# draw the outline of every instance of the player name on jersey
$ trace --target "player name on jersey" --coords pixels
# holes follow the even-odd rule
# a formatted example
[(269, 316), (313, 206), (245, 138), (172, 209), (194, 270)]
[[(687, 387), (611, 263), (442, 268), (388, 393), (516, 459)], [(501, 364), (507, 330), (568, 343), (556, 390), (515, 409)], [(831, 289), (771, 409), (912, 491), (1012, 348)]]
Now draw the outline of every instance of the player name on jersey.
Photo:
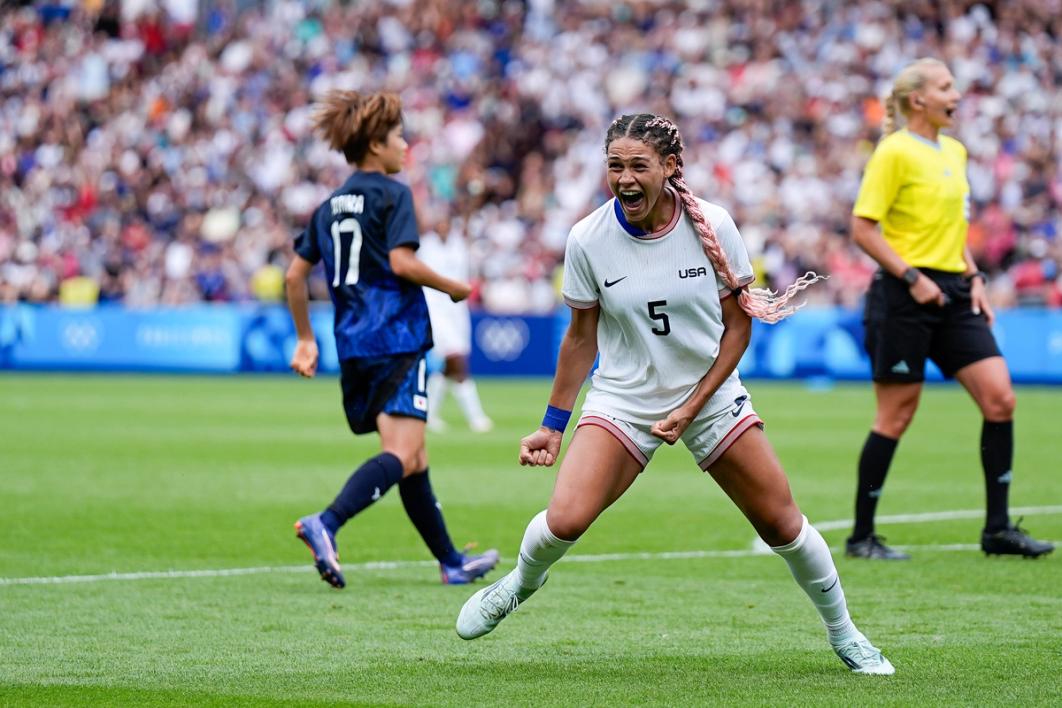
[(332, 215), (347, 214), (360, 214), (364, 212), (364, 195), (358, 194), (342, 194), (330, 198), (330, 204)]

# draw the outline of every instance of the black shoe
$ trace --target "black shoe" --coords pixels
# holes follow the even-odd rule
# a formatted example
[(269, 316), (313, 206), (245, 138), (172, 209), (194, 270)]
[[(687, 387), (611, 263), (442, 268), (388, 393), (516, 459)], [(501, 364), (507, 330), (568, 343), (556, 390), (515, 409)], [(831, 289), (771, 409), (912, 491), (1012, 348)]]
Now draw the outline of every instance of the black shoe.
[(983, 531), (981, 539), (981, 547), (986, 555), (1017, 555), (1029, 558), (1037, 558), (1054, 550), (1053, 544), (1031, 538), (1017, 523), (1005, 529), (993, 532)]
[(891, 548), (881, 543), (886, 539), (874, 534), (859, 540), (848, 539), (846, 543), (846, 554), (848, 557), (885, 560), (909, 560), (911, 555)]

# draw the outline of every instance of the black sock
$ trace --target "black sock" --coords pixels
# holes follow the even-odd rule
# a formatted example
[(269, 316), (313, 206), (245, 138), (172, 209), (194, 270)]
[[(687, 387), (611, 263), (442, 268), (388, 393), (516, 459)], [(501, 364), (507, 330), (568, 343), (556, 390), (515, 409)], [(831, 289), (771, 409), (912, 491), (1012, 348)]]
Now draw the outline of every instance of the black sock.
[(431, 486), (427, 468), (421, 473), (415, 473), (401, 480), (399, 490), (405, 511), (431, 552), (440, 563), (451, 566), (462, 565), (463, 556), (455, 550), (449, 535), (444, 520)]
[(982, 427), (981, 444), (981, 458), (985, 477), (986, 497), (986, 519), (985, 530), (989, 532), (1002, 530), (1009, 526), (1008, 505), (1008, 496), (1012, 473), (1013, 445), (1013, 422), (992, 422), (985, 420)]
[(859, 460), (857, 493), (855, 507), (855, 523), (850, 540), (858, 541), (866, 538), (874, 532), (874, 517), (876, 508), (898, 441), (871, 431), (866, 440)]
[(322, 515), (322, 522), (333, 534), (348, 520), (383, 496), (393, 485), (401, 480), (403, 471), (401, 462), (398, 457), (391, 453), (384, 452), (366, 461), (351, 475), (338, 495)]

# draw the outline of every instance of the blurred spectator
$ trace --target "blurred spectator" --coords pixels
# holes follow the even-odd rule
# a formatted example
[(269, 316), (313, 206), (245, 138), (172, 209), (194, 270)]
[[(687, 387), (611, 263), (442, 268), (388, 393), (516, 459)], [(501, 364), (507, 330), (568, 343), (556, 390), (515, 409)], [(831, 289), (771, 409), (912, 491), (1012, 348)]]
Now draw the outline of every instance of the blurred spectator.
[[(687, 140), (686, 178), (691, 188), (732, 210), (763, 281), (782, 288), (808, 268), (834, 276), (810, 294), (820, 301), (856, 306), (873, 270), (847, 237), (848, 217), (863, 165), (879, 132), (882, 95), (898, 69), (916, 56), (934, 55), (948, 62), (965, 94), (955, 135), (968, 147), (973, 206), (970, 241), (998, 305), (1062, 305), (1060, 210), (1062, 206), (1062, 60), (1055, 38), (1062, 36), (1061, 0), (1015, 0), (1007, 3), (741, 0), (670, 1), (412, 0), (341, 4), (279, 0), (257, 9), (244, 2), (176, 0), (53, 0), (6, 9), (0, 18), (0, 296), (6, 301), (58, 301), (71, 279), (89, 279), (99, 299), (137, 307), (279, 297), (277, 277), (311, 209), (345, 178), (346, 165), (308, 131), (313, 99), (332, 87), (401, 92), (411, 156), (407, 179), (419, 203), (449, 209), (467, 231), (481, 306), (504, 312), (549, 311), (557, 303), (553, 281), (569, 226), (606, 197), (601, 134), (617, 113), (646, 110), (675, 116)], [(311, 292), (327, 298), (320, 282)]]

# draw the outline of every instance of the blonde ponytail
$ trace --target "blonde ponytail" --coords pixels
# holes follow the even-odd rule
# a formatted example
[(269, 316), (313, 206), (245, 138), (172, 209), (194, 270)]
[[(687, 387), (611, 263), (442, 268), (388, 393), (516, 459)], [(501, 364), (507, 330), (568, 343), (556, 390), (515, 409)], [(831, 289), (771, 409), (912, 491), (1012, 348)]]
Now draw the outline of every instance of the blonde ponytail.
[(924, 87), (927, 80), (927, 69), (931, 67), (947, 67), (944, 63), (937, 59), (928, 57), (918, 59), (904, 67), (895, 78), (891, 92), (885, 102), (886, 113), (883, 124), (883, 138), (899, 129), (899, 119), (902, 115), (905, 119), (910, 111), (910, 94)]
[(898, 128), (897, 110), (897, 98), (894, 90), (889, 95), (885, 102), (885, 116), (882, 129), (883, 137), (895, 132)]

